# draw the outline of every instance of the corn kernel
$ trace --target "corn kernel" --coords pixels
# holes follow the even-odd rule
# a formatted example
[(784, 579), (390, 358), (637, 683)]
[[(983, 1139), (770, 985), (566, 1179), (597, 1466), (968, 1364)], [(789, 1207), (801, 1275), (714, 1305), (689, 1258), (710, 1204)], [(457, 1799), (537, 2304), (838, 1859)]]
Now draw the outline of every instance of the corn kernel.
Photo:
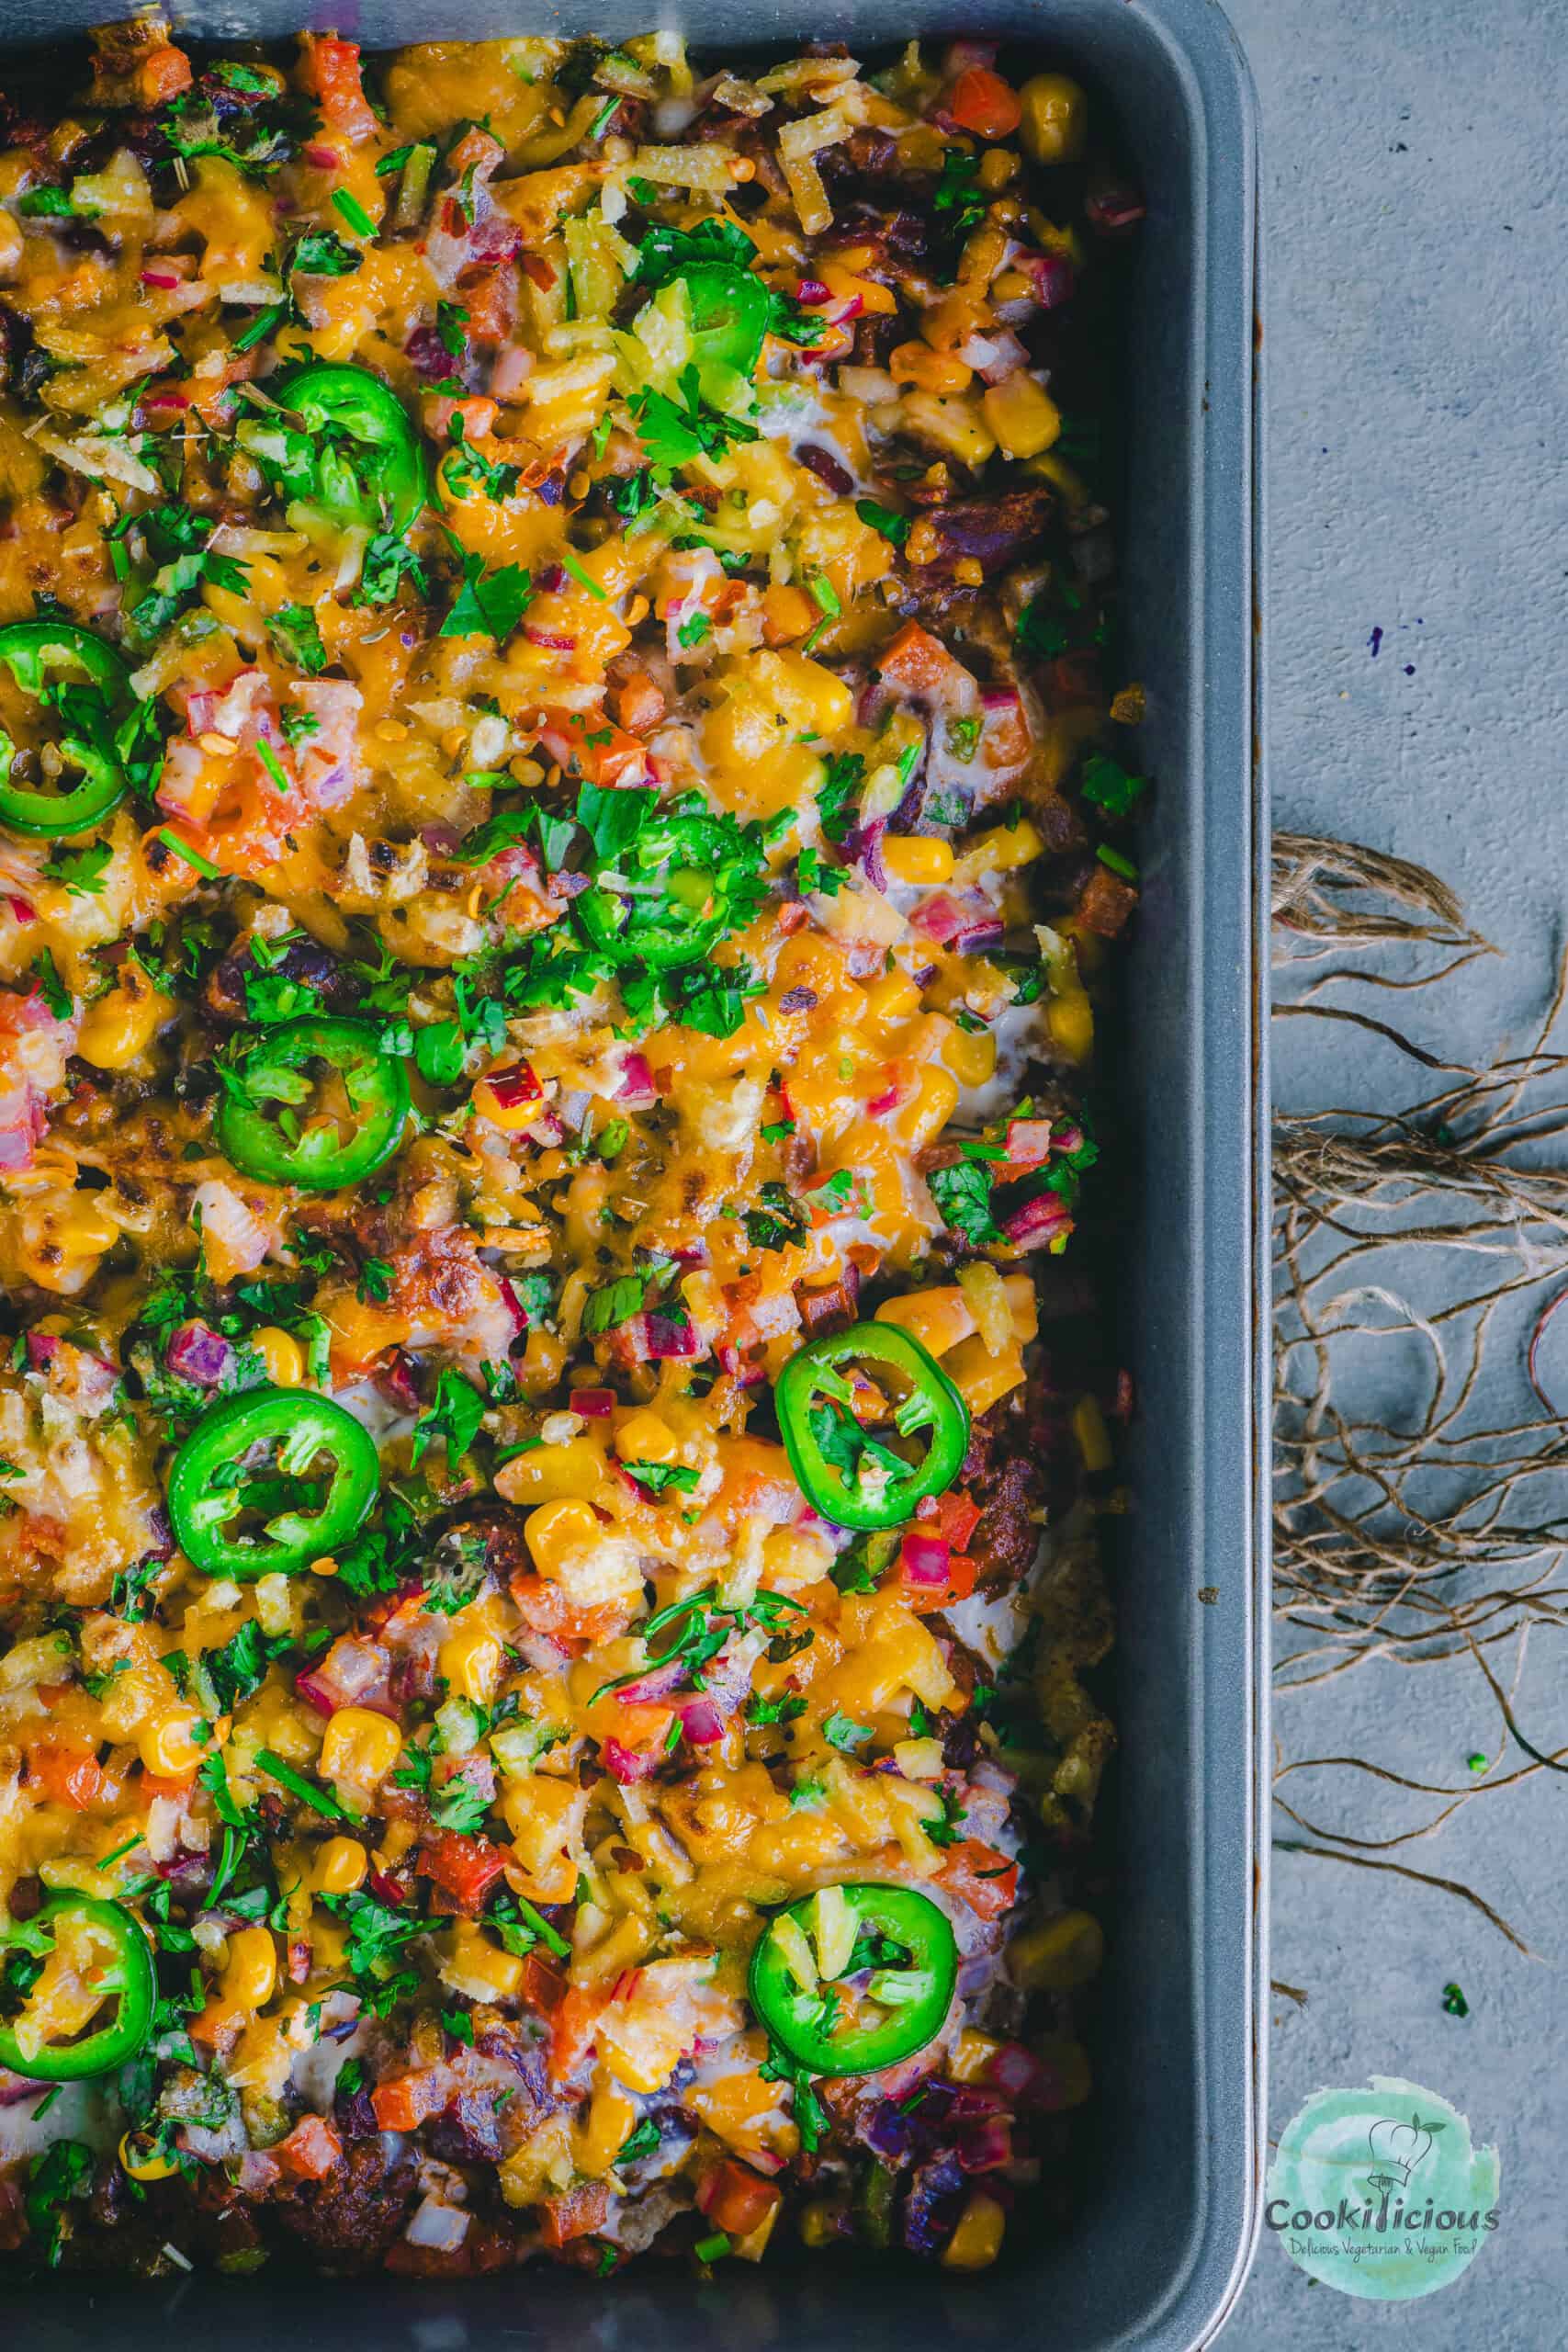
[(1005, 456), (1017, 459), (1035, 457), (1053, 447), (1061, 434), (1062, 419), (1056, 404), (1029, 373), (1020, 370), (998, 384), (988, 387), (981, 399), (986, 419)]
[(892, 1753), (899, 1772), (905, 1779), (920, 1781), (933, 1781), (940, 1778), (944, 1769), (944, 1759), (941, 1742), (931, 1737), (895, 1742)]
[(836, 2242), (841, 2233), (844, 2213), (841, 2205), (824, 2199), (818, 2199), (807, 2204), (799, 2214), (798, 2225), (801, 2240), (808, 2248), (817, 2249)]
[(1016, 824), (997, 827), (978, 835), (955, 862), (953, 879), (965, 887), (989, 875), (1012, 872), (1029, 865), (1043, 854), (1046, 843), (1033, 824), (1025, 818)]
[(930, 1065), (921, 1072), (916, 1099), (897, 1113), (889, 1123), (904, 1142), (917, 1149), (933, 1140), (951, 1119), (958, 1099), (958, 1084), (945, 1069)]
[(209, 1751), (209, 1745), (197, 1738), (195, 1727), (202, 1720), (188, 1709), (181, 1708), (160, 1713), (141, 1727), (136, 1741), (144, 1768), (158, 1778), (179, 1779), (192, 1772)]
[(1087, 126), (1088, 99), (1081, 86), (1066, 75), (1043, 73), (1028, 79), (1019, 92), (1021, 112), (1019, 137), (1026, 153), (1037, 164), (1054, 164), (1077, 160), (1082, 153)]
[(276, 1973), (276, 1951), (270, 1930), (260, 1925), (242, 1928), (229, 1938), (229, 1955), (221, 1981), (221, 1996), (225, 2004), (253, 2012), (264, 2007), (275, 1989)]
[(888, 361), (889, 372), (897, 383), (915, 386), (934, 395), (961, 394), (967, 391), (973, 380), (973, 370), (954, 354), (938, 352), (925, 342), (909, 341), (896, 346)]
[(908, 974), (899, 969), (882, 976), (864, 991), (864, 1014), (866, 1019), (883, 1028), (889, 1028), (908, 1020), (918, 1012), (920, 1001), (919, 989)]
[(1079, 1396), (1072, 1410), (1071, 1423), (1085, 1469), (1091, 1474), (1107, 1470), (1112, 1465), (1113, 1454), (1109, 1436), (1099, 1403), (1091, 1395)]
[(958, 2224), (941, 2256), (943, 2267), (960, 2270), (982, 2269), (994, 2262), (1000, 2248), (1006, 2219), (1001, 2205), (985, 2191), (973, 2192)]
[(592, 2179), (602, 2178), (608, 2173), (637, 2122), (637, 2111), (630, 2098), (610, 2086), (594, 2090), (585, 2121), (575, 2133), (578, 2169)]
[(1002, 2045), (998, 2039), (976, 2029), (965, 2027), (961, 2030), (949, 2063), (948, 2071), (954, 2081), (964, 2084), (973, 2084), (986, 2080), (992, 2063)]
[(301, 1385), (305, 1374), (305, 1356), (299, 1342), (290, 1334), (279, 1327), (264, 1325), (251, 1335), (250, 1343), (260, 1355), (270, 1381), (276, 1386), (292, 1387)]
[(994, 1076), (997, 1060), (996, 1037), (987, 1030), (970, 1032), (955, 1026), (951, 1035), (943, 1042), (941, 1051), (943, 1064), (963, 1087), (985, 1085)]
[(1095, 1917), (1082, 1910), (1068, 1910), (1014, 1937), (1008, 1950), (1009, 1972), (1022, 1990), (1066, 1992), (1081, 1987), (1099, 1973), (1104, 1958), (1104, 1935)]
[(174, 1001), (154, 988), (137, 966), (127, 965), (117, 986), (89, 1008), (83, 1020), (75, 1051), (96, 1068), (111, 1070), (125, 1069), (145, 1051), (159, 1029), (177, 1011)]
[(599, 1537), (599, 1521), (592, 1506), (586, 1500), (564, 1499), (547, 1503), (529, 1515), (523, 1531), (536, 1569), (544, 1576), (556, 1574), (566, 1561)]
[(390, 1770), (402, 1746), (399, 1726), (386, 1716), (368, 1710), (351, 1707), (334, 1713), (328, 1725), (321, 1748), (320, 1770), (323, 1779), (368, 1790), (377, 1787)]
[(675, 1460), (679, 1451), (678, 1442), (669, 1426), (655, 1411), (639, 1410), (633, 1413), (620, 1425), (615, 1436), (615, 1452), (623, 1462), (665, 1464)]
[(180, 2167), (174, 2156), (161, 2154), (147, 2134), (129, 2132), (120, 2138), (118, 2151), (120, 2165), (131, 2178), (143, 2183), (170, 2178), (179, 2173)]
[(455, 1694), (481, 1705), (489, 1705), (504, 1668), (505, 1654), (502, 1643), (492, 1626), (483, 1623), (456, 1633), (439, 1648), (439, 1670)]
[(903, 396), (901, 424), (914, 436), (977, 471), (996, 450), (996, 438), (978, 403), (965, 398), (938, 395), (916, 389)]
[(943, 1364), (943, 1369), (964, 1396), (972, 1415), (978, 1416), (1023, 1382), (1025, 1374), (1021, 1352), (1015, 1347), (992, 1356), (977, 1335), (953, 1350)]
[(317, 1855), (313, 1877), (315, 1891), (336, 1895), (355, 1892), (367, 1875), (368, 1859), (365, 1847), (357, 1840), (344, 1837), (334, 1837), (325, 1841)]
[(453, 1925), (451, 1954), (441, 1964), (442, 1980), (471, 1999), (485, 2001), (513, 1998), (520, 1993), (526, 1973), (523, 1958), (505, 1951), (491, 1941), (479, 1923), (460, 1920)]
[(1075, 989), (1052, 998), (1047, 1006), (1047, 1024), (1053, 1044), (1068, 1061), (1079, 1064), (1087, 1061), (1092, 1049), (1093, 1036), (1093, 1014), (1087, 993)]
[(515, 1102), (504, 1103), (498, 1097), (486, 1078), (480, 1078), (472, 1088), (472, 1102), (477, 1114), (505, 1132), (517, 1132), (532, 1126), (539, 1118), (545, 1107), (542, 1096), (529, 1095)]
[(882, 1303), (875, 1310), (875, 1321), (896, 1325), (910, 1332), (931, 1354), (941, 1356), (974, 1333), (974, 1317), (960, 1288), (945, 1284), (904, 1294)]
[(917, 886), (936, 885), (951, 880), (954, 866), (954, 854), (950, 843), (935, 836), (886, 836), (882, 844), (883, 862), (889, 876), (897, 882)]

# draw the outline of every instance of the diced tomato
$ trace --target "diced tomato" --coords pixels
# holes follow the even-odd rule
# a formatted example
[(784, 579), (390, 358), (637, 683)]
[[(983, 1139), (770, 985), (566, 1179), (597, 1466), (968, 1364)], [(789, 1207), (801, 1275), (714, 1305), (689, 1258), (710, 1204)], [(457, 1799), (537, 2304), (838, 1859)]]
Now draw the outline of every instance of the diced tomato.
[(134, 76), (137, 98), (143, 109), (153, 109), (188, 87), (192, 79), (191, 64), (186, 54), (176, 47), (165, 44), (149, 51), (137, 67)]
[(559, 2248), (578, 2238), (592, 2234), (601, 2229), (608, 2217), (610, 2199), (609, 2188), (603, 2182), (589, 2182), (560, 2196), (544, 2200), (541, 2208), (543, 2238), (547, 2245)]
[(560, 1588), (534, 1574), (521, 1573), (510, 1579), (510, 1591), (520, 1612), (532, 1631), (566, 1642), (596, 1643), (612, 1637), (623, 1630), (631, 1613), (623, 1603), (604, 1603), (590, 1608), (574, 1608)]
[(744, 2164), (726, 2156), (704, 2178), (697, 2190), (696, 2204), (715, 2225), (734, 2239), (745, 2238), (764, 2221), (783, 2194), (773, 2182), (763, 2179)]
[(998, 140), (1010, 136), (1020, 124), (1022, 111), (1018, 95), (1004, 78), (985, 66), (974, 65), (958, 74), (940, 102), (940, 107), (960, 127), (985, 140)]
[(149, 1804), (158, 1799), (182, 1803), (189, 1796), (195, 1784), (195, 1772), (176, 1777), (164, 1777), (150, 1773), (143, 1770), (139, 1790), (143, 1800)]
[(974, 680), (940, 640), (915, 622), (908, 622), (898, 631), (886, 650), (878, 656), (876, 664), (881, 675), (916, 695), (931, 695), (942, 689), (965, 688), (973, 691)]
[(357, 141), (376, 130), (377, 119), (363, 93), (358, 45), (333, 37), (307, 34), (303, 36), (299, 75), (307, 91), (320, 99), (324, 122)]
[(82, 1811), (91, 1806), (99, 1795), (103, 1775), (94, 1749), (52, 1743), (37, 1743), (27, 1747), (28, 1781), (41, 1786), (50, 1800)]
[(550, 2016), (561, 2004), (567, 1993), (566, 1979), (560, 1969), (536, 1951), (525, 1957), (522, 1993), (525, 2005), (542, 2015)]
[(452, 2087), (444, 2069), (425, 2068), (395, 2077), (374, 2087), (370, 2102), (378, 2125), (382, 2130), (411, 2132), (446, 2106)]
[(947, 1542), (953, 1552), (963, 1554), (984, 1512), (964, 1489), (949, 1491), (920, 1505), (918, 1514), (922, 1530), (929, 1529)]
[(592, 2046), (605, 1998), (601, 1992), (572, 1984), (566, 1992), (551, 2017), (551, 2051), (548, 2070), (553, 2079), (563, 2080), (573, 2075)]
[(343, 2144), (337, 2130), (323, 2118), (314, 2114), (307, 2116), (272, 2152), (284, 2174), (294, 2180), (321, 2179), (334, 2171), (343, 2160)]
[(420, 1846), (418, 1871), (446, 1892), (467, 1916), (478, 1917), (489, 1892), (505, 1867), (505, 1852), (480, 1836), (464, 1836), (449, 1830), (439, 1830)]
[(974, 1590), (977, 1574), (977, 1562), (963, 1554), (953, 1554), (948, 1561), (945, 1583), (933, 1585), (913, 1581), (900, 1575), (897, 1584), (898, 1598), (906, 1608), (918, 1615), (946, 1608), (955, 1602), (968, 1598)]
[(665, 697), (663, 691), (647, 672), (639, 670), (628, 676), (616, 691), (615, 701), (616, 716), (620, 724), (633, 733), (646, 734), (659, 725), (664, 716)]
[(998, 1917), (1016, 1901), (1019, 1873), (1017, 1864), (997, 1849), (979, 1840), (964, 1838), (948, 1849), (937, 1879), (944, 1890), (964, 1901), (980, 1918), (989, 1920)]
[(540, 741), (570, 776), (583, 776), (599, 786), (635, 786), (647, 781), (647, 749), (639, 739), (611, 720), (604, 711), (575, 711), (547, 708), (542, 715)]

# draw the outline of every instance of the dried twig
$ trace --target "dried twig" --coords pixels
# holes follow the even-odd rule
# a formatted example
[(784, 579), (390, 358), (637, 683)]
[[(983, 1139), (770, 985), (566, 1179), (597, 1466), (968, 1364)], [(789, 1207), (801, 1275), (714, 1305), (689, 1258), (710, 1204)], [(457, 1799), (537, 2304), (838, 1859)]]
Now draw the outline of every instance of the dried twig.
[[(1350, 1022), (1376, 1032), (1445, 1080), (1428, 1098), (1394, 1113), (1342, 1107), (1279, 1120), (1275, 1133), (1276, 1403), (1275, 1611), (1284, 1630), (1275, 1673), (1281, 1690), (1296, 1690), (1379, 1659), (1410, 1667), (1465, 1659), (1479, 1675), (1524, 1766), (1461, 1790), (1411, 1781), (1362, 1757), (1308, 1758), (1280, 1764), (1275, 1793), (1282, 1816), (1316, 1844), (1286, 1838), (1287, 1849), (1396, 1873), (1460, 1895), (1524, 1951), (1524, 1939), (1472, 1889), (1374, 1856), (1439, 1832), (1459, 1811), (1546, 1770), (1568, 1771), (1568, 1748), (1542, 1749), (1523, 1734), (1497, 1664), (1511, 1650), (1516, 1685), (1532, 1628), (1568, 1626), (1568, 1432), (1551, 1408), (1537, 1357), (1562, 1297), (1568, 1228), (1568, 1168), (1552, 1163), (1568, 1136), (1568, 1055), (1552, 1042), (1568, 994), (1568, 961), (1528, 1050), (1481, 1069), (1442, 1060), (1388, 1024), (1316, 1000), (1323, 989), (1349, 979), (1392, 988), (1430, 988), (1491, 948), (1437, 876), (1356, 844), (1284, 834), (1273, 845), (1277, 963), (1297, 981), (1281, 1013)], [(1441, 1800), (1436, 1812), (1409, 1827), (1331, 1829), (1308, 1817), (1279, 1785), (1306, 1770), (1347, 1771)], [(1448, 960), (1409, 976), (1337, 966), (1300, 985), (1301, 970), (1339, 952), (1416, 953), (1435, 946)], [(1514, 1369), (1523, 1408), (1512, 1422), (1484, 1413), (1483, 1397)]]

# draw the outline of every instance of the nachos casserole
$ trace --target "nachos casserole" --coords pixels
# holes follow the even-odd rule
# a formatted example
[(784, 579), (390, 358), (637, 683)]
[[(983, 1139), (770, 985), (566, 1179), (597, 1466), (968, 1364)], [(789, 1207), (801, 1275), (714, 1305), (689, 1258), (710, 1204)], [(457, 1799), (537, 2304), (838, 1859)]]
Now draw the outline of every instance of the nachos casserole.
[(1101, 1180), (1082, 1094), (1106, 951), (1137, 900), (1125, 735), (1141, 697), (1113, 675), (1096, 287), (1111, 283), (1142, 208), (1089, 140), (1081, 89), (971, 41), (863, 67), (834, 49), (740, 72), (690, 62), (678, 38), (434, 44), (373, 61), (333, 36), (203, 59), (148, 19), (102, 31), (65, 111), (0, 96), (0, 2245), (27, 2263), (248, 2271), (271, 2255), (446, 2277), (547, 2256), (606, 2275), (647, 2247), (703, 2263), (848, 2239), (984, 2267), (1013, 2211), (1056, 2212), (1088, 2072), (1073, 2004), (1100, 1964), (1089, 1824), (1111, 1736), (1090, 1674), (1110, 1644), (1094, 1520), (1115, 1498), (1107, 1420), (1127, 1408), (1070, 1235)]

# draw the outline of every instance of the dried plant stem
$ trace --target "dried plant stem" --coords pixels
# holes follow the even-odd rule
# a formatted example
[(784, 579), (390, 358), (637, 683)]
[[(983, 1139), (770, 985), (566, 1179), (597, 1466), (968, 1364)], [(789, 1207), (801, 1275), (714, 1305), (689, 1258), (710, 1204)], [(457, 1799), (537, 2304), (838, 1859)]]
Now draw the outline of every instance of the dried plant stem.
[[(1568, 1430), (1553, 1409), (1537, 1362), (1548, 1323), (1568, 1295), (1568, 1053), (1552, 1043), (1568, 995), (1568, 959), (1530, 1045), (1482, 1069), (1446, 1059), (1384, 1022), (1320, 998), (1341, 982), (1428, 989), (1494, 948), (1469, 925), (1455, 894), (1425, 869), (1348, 842), (1286, 833), (1274, 842), (1275, 957), (1291, 994), (1277, 1013), (1353, 1024), (1385, 1039), (1442, 1084), (1397, 1112), (1345, 1107), (1280, 1118), (1275, 1130), (1276, 1412), (1275, 1611), (1281, 1632), (1276, 1686), (1296, 1692), (1376, 1660), (1411, 1667), (1463, 1661), (1479, 1676), (1522, 1766), (1460, 1789), (1412, 1780), (1360, 1756), (1312, 1757), (1280, 1762), (1275, 1784), (1288, 1849), (1398, 1875), (1458, 1895), (1524, 1952), (1525, 1939), (1470, 1886), (1378, 1857), (1438, 1833), (1462, 1810), (1546, 1771), (1568, 1772), (1568, 1747), (1539, 1747), (1520, 1729), (1514, 1699), (1532, 1628), (1568, 1626)], [(1343, 1774), (1440, 1801), (1416, 1825), (1329, 1828), (1284, 1794), (1283, 1782), (1301, 1771)], [(1373, 972), (1337, 959), (1371, 951), (1427, 965), (1436, 949), (1438, 967)], [(1485, 1406), (1513, 1377), (1531, 1408), (1511, 1421)], [(1385, 1388), (1401, 1400), (1397, 1418), (1371, 1402)]]

